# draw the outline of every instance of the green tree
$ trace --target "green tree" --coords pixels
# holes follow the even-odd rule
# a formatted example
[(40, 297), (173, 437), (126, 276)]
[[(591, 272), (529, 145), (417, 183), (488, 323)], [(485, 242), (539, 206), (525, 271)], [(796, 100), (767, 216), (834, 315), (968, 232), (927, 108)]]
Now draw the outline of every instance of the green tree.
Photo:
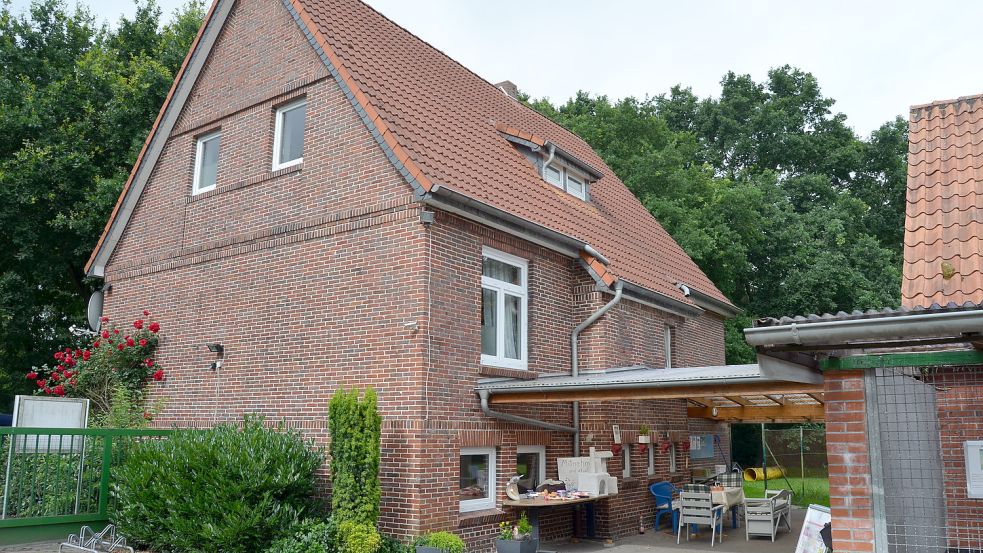
[(70, 11), (63, 0), (36, 0), (27, 12), (15, 15), (8, 4), (0, 4), (0, 238), (4, 246), (0, 251), (0, 386), (0, 410), (8, 407), (13, 393), (29, 391), (22, 376), (26, 369), (46, 361), (47, 352), (73, 341), (73, 328), (84, 324), (85, 303), (94, 286), (84, 276), (84, 266), (184, 56), (204, 15), (200, 0), (193, 0), (162, 25), (160, 9), (150, 0), (139, 3), (133, 19), (121, 18), (114, 28), (101, 24), (82, 6)]
[(379, 468), (381, 444), (381, 419), (377, 407), (377, 397), (373, 388), (367, 388), (361, 400), (357, 390), (348, 391), (341, 389), (336, 391), (329, 404), (330, 457), (330, 466), (332, 486), (332, 517), (339, 523), (349, 522), (374, 528), (378, 520), (381, 496), (381, 486), (379, 476)]

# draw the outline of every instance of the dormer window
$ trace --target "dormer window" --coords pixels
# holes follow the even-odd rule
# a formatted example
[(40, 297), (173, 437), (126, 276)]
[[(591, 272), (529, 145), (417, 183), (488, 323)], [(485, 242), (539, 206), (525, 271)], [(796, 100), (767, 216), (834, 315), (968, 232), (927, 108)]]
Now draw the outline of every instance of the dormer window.
[(516, 148), (539, 172), (544, 181), (584, 201), (589, 201), (589, 191), (590, 183), (598, 181), (603, 175), (588, 164), (578, 159), (555, 144), (541, 137), (509, 126), (503, 123), (496, 123), (495, 127), (507, 141), (511, 142)]
[(544, 180), (549, 183), (557, 187), (582, 200), (587, 200), (587, 181), (585, 176), (572, 167), (555, 162), (545, 167), (544, 174)]

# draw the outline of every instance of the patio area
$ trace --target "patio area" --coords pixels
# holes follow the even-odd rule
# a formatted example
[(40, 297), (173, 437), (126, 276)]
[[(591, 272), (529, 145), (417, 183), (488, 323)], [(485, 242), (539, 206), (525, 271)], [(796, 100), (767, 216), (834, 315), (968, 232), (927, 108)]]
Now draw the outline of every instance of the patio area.
[[(592, 553), (596, 552), (617, 553), (656, 553), (685, 550), (704, 551), (711, 551), (710, 534), (706, 529), (687, 543), (684, 535), (679, 545), (676, 544), (676, 537), (663, 525), (662, 529), (655, 533), (650, 527), (645, 534), (633, 536), (615, 542), (614, 546), (605, 546), (602, 542), (584, 541), (579, 543), (559, 542), (552, 542), (541, 545), (541, 550), (562, 553)], [(774, 543), (767, 537), (752, 537), (746, 541), (743, 523), (735, 529), (725, 524), (723, 543), (715, 543), (712, 550), (723, 553), (791, 553), (795, 551), (800, 531), (806, 515), (806, 509), (793, 507), (791, 511), (791, 532), (782, 529), (776, 537)]]

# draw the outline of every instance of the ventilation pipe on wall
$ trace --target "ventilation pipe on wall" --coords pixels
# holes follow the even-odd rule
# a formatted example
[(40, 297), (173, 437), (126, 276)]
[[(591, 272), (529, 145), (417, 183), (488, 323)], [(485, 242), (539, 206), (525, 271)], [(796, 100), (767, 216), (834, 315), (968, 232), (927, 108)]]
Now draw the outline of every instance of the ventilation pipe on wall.
[[(578, 339), (581, 332), (593, 324), (602, 316), (621, 301), (623, 293), (623, 281), (619, 279), (614, 286), (615, 293), (613, 298), (606, 304), (591, 315), (573, 330), (571, 337), (571, 376), (579, 376), (578, 345)], [(574, 433), (573, 434), (573, 456), (579, 456), (580, 436), (580, 415), (579, 402), (572, 403)]]

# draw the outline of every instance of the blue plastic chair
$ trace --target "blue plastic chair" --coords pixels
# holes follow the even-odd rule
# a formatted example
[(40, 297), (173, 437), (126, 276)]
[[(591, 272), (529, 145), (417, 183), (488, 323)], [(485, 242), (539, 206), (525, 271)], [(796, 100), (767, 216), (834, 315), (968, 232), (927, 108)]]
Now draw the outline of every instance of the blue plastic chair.
[(655, 523), (654, 526), (655, 530), (659, 529), (661, 518), (664, 515), (671, 515), (671, 520), (673, 533), (678, 532), (678, 518), (679, 514), (678, 509), (674, 509), (672, 505), (673, 496), (680, 491), (671, 483), (667, 481), (652, 483), (649, 487), (650, 493), (655, 497), (656, 503)]

